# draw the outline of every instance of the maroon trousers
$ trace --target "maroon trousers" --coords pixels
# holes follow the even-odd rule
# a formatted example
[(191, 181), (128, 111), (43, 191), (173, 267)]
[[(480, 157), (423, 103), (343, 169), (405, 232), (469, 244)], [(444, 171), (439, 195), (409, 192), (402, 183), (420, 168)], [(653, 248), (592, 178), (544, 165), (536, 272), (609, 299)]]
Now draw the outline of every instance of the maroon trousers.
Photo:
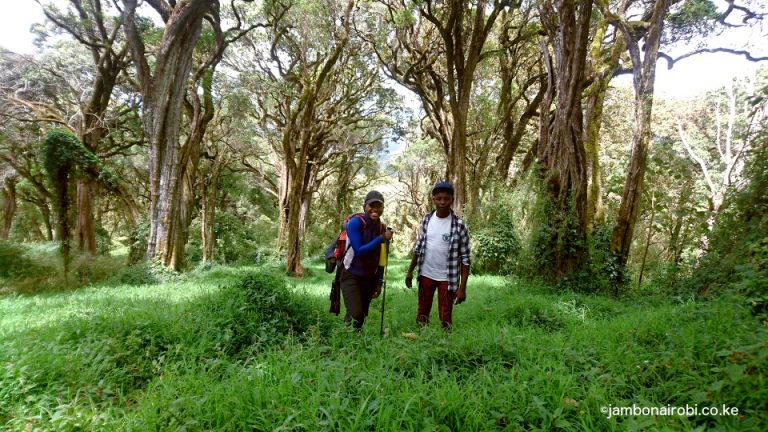
[(438, 306), (439, 316), (441, 323), (444, 328), (448, 328), (452, 326), (452, 310), (456, 293), (448, 290), (448, 281), (436, 281), (420, 275), (419, 280), (417, 323), (421, 325), (427, 325), (429, 321), (435, 290), (438, 294)]

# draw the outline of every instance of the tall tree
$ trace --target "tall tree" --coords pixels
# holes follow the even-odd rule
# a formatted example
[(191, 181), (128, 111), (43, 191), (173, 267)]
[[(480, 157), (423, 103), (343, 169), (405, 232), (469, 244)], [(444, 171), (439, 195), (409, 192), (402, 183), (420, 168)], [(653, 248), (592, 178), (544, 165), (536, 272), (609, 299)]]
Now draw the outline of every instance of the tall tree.
[[(715, 217), (720, 211), (727, 193), (741, 181), (741, 172), (744, 167), (744, 160), (756, 135), (760, 133), (765, 114), (760, 105), (753, 111), (747, 102), (754, 94), (753, 84), (741, 89), (733, 80), (729, 80), (721, 90), (710, 95), (714, 100), (709, 107), (710, 112), (695, 112), (699, 117), (686, 119), (679, 113), (677, 121), (677, 130), (680, 142), (696, 167), (705, 179), (708, 191), (709, 223), (710, 231), (713, 226)], [(705, 156), (701, 155), (691, 141), (706, 141)]]
[[(160, 16), (165, 24), (162, 39), (154, 52), (149, 53), (136, 14), (137, 0), (124, 0), (122, 19), (134, 62), (143, 103), (142, 125), (149, 142), (150, 204), (150, 229), (146, 256), (159, 259), (162, 264), (173, 269), (184, 267), (184, 247), (188, 236), (189, 206), (189, 185), (195, 173), (199, 149), (210, 114), (205, 112), (207, 104), (198, 102), (196, 90), (187, 100), (190, 80), (195, 87), (202, 80), (204, 97), (212, 69), (220, 60), (226, 46), (252, 28), (243, 29), (242, 14), (231, 4), (238, 25), (226, 31), (232, 36), (228, 39), (221, 27), (218, 0), (182, 0), (177, 2), (153, 1), (147, 2)], [(201, 36), (204, 20), (209, 23), (216, 45), (193, 73), (195, 47)], [(182, 145), (180, 134), (185, 100), (189, 103), (190, 133)]]
[(587, 200), (586, 152), (584, 147), (582, 93), (586, 80), (586, 61), (593, 1), (574, 2), (567, 0), (548, 1), (544, 0), (539, 7), (542, 25), (547, 38), (542, 40), (541, 50), (544, 56), (548, 79), (547, 91), (543, 98), (539, 127), (539, 141), (537, 154), (542, 177), (545, 183), (545, 199), (551, 215), (548, 238), (544, 239), (547, 250), (551, 251), (551, 269), (542, 269), (543, 273), (559, 278), (581, 269), (587, 258), (586, 238), (588, 221), (586, 204)]
[[(43, 11), (47, 18), (61, 30), (67, 33), (89, 50), (92, 63), (90, 73), (90, 89), (84, 92), (80, 110), (79, 120), (74, 127), (81, 141), (89, 151), (97, 154), (105, 136), (109, 133), (110, 126), (106, 115), (118, 77), (125, 69), (128, 63), (127, 53), (128, 48), (120, 30), (121, 25), (120, 20), (109, 15), (109, 3), (103, 4), (101, 0), (69, 0), (67, 11), (62, 11), (53, 4), (42, 0), (35, 0), (43, 7)], [(82, 177), (77, 180), (77, 208), (76, 231), (78, 249), (96, 254), (96, 243), (94, 217), (94, 202), (96, 190), (95, 180), (89, 177)]]
[[(302, 241), (314, 193), (324, 177), (323, 170), (330, 161), (345, 154), (348, 146), (367, 147), (380, 143), (383, 135), (378, 132), (385, 124), (393, 91), (382, 88), (375, 65), (368, 60), (366, 48), (350, 33), (354, 1), (341, 2), (330, 0), (312, 5), (289, 1), (272, 3), (265, 9), (270, 25), (265, 44), (252, 43), (258, 73), (251, 77), (251, 85), (255, 86), (256, 114), (262, 133), (281, 162), (278, 195), (280, 214), (279, 246), (285, 251), (287, 273), (301, 277), (304, 272), (301, 262)], [(241, 64), (239, 70), (251, 69)], [(308, 20), (316, 25), (307, 25)]]
[(143, 101), (142, 124), (150, 146), (150, 232), (148, 241), (147, 256), (159, 258), (162, 264), (174, 268), (179, 268), (181, 264), (181, 255), (178, 242), (180, 229), (178, 225), (183, 176), (179, 132), (181, 124), (182, 107), (192, 66), (192, 56), (195, 44), (201, 35), (203, 16), (214, 11), (219, 2), (212, 0), (192, 0), (176, 2), (171, 6), (163, 1), (149, 3), (161, 16), (165, 24), (165, 31), (155, 58), (154, 68), (150, 68), (145, 44), (136, 19), (137, 0), (124, 0), (123, 22), (134, 60)]
[[(729, 7), (724, 13), (718, 15), (712, 2), (704, 0), (679, 1), (675, 0), (657, 0), (649, 4), (639, 20), (612, 13), (604, 3), (600, 3), (602, 13), (610, 23), (623, 33), (632, 66), (635, 114), (631, 155), (620, 206), (612, 234), (610, 247), (620, 266), (625, 266), (628, 259), (641, 199), (649, 149), (656, 66), (665, 26), (668, 20), (679, 33), (686, 34), (701, 28), (711, 28), (710, 22), (718, 22), (722, 25), (729, 26), (725, 21), (735, 9), (743, 14), (745, 23), (756, 18), (756, 14), (743, 6), (738, 6), (732, 1), (728, 1)], [(679, 4), (680, 8), (668, 17), (672, 4)]]
[[(605, 7), (602, 11), (609, 21), (623, 33), (632, 63), (633, 85), (635, 96), (635, 108), (632, 147), (629, 166), (621, 203), (611, 238), (611, 250), (617, 256), (619, 265), (624, 266), (628, 257), (641, 200), (643, 184), (646, 169), (651, 122), (657, 56), (662, 34), (665, 17), (670, 5), (670, 0), (657, 0), (650, 5), (645, 17), (642, 27), (629, 23), (629, 20), (607, 12)], [(641, 37), (638, 36), (637, 27), (642, 29)], [(644, 51), (641, 55), (641, 41)]]
[[(504, 7), (511, 6), (510, 2), (481, 0), (473, 3), (434, 0), (414, 1), (380, 0), (383, 9), (378, 16), (381, 22), (375, 24), (367, 31), (379, 58), (390, 77), (418, 95), (427, 117), (426, 132), (442, 144), (447, 159), (445, 176), (457, 187), (454, 206), (460, 213), (467, 199), (467, 132), (468, 116), (476, 70), (483, 57), (483, 49), (496, 21)], [(387, 27), (395, 27), (394, 35), (390, 36)]]
[[(529, 135), (528, 126), (538, 114), (538, 110), (546, 91), (546, 75), (543, 71), (542, 56), (537, 44), (539, 27), (534, 24), (532, 16), (537, 9), (531, 5), (520, 8), (520, 17), (516, 18), (512, 11), (503, 10), (501, 17), (501, 25), (499, 31), (499, 48), (498, 52), (500, 84), (496, 116), (498, 120), (497, 127), (501, 133), (500, 149), (496, 157), (495, 168), (499, 179), (507, 181), (513, 160), (525, 138)], [(526, 157), (515, 174), (517, 178), (527, 170), (533, 157)], [(535, 152), (535, 139), (528, 152)]]
[[(589, 73), (591, 84), (585, 89), (585, 114), (584, 140), (587, 159), (588, 190), (587, 195), (587, 220), (589, 231), (596, 224), (604, 223), (605, 214), (602, 203), (602, 167), (600, 161), (600, 134), (603, 123), (605, 102), (610, 83), (619, 69), (622, 55), (626, 49), (623, 33), (611, 28), (606, 19), (601, 19), (596, 26), (595, 33), (591, 43), (588, 61)], [(619, 4), (619, 13), (621, 16), (629, 5), (626, 1)]]
[(0, 202), (2, 204), (0, 207), (0, 239), (7, 240), (9, 236), (10, 231), (16, 211), (17, 207), (16, 185), (18, 180), (18, 175), (12, 167), (8, 166), (0, 166), (0, 186), (2, 194)]

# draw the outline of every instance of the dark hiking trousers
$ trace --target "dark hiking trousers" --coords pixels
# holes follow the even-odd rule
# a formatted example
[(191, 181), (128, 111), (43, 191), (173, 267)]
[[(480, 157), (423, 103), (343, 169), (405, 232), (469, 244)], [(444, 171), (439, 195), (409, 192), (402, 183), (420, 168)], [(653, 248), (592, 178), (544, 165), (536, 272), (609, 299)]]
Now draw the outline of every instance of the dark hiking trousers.
[(359, 277), (348, 272), (342, 265), (339, 269), (340, 273), (340, 284), (346, 310), (344, 321), (348, 323), (351, 321), (354, 327), (360, 331), (368, 314), (370, 305), (376, 286), (376, 275), (369, 278)]

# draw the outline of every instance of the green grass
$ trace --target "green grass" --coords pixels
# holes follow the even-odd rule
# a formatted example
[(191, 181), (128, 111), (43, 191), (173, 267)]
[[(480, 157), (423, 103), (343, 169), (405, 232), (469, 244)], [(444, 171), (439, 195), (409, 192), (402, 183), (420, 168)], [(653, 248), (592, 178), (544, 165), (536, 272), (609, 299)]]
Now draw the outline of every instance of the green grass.
[[(768, 430), (768, 346), (765, 326), (751, 316), (740, 297), (726, 296), (705, 302), (672, 300), (660, 297), (621, 299), (552, 292), (542, 287), (500, 277), (478, 276), (470, 278), (467, 303), (455, 307), (453, 332), (443, 332), (433, 310), (433, 324), (421, 330), (415, 326), (416, 293), (403, 287), (405, 261), (395, 261), (389, 270), (384, 337), (379, 338), (380, 300), (375, 300), (362, 335), (351, 332), (337, 317), (327, 313), (330, 278), (317, 262), (310, 266), (307, 279), (288, 281), (289, 296), (280, 295), (280, 281), (258, 279), (254, 298), (239, 289), (245, 275), (276, 272), (259, 268), (212, 267), (161, 285), (87, 287), (75, 291), (0, 298), (0, 430), (393, 430), (513, 430)], [(740, 417), (633, 416), (605, 418), (601, 406), (732, 406), (740, 409)]]

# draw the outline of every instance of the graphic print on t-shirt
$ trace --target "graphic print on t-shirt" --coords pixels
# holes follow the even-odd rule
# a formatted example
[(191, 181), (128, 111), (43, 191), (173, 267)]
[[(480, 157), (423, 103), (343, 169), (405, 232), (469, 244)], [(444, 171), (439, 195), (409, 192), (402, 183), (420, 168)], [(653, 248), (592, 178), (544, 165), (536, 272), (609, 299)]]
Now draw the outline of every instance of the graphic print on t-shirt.
[(430, 219), (427, 228), (424, 262), (421, 271), (421, 275), (436, 281), (448, 281), (447, 266), (451, 237), (450, 233), (451, 225), (451, 215), (444, 218), (440, 218), (435, 214)]

